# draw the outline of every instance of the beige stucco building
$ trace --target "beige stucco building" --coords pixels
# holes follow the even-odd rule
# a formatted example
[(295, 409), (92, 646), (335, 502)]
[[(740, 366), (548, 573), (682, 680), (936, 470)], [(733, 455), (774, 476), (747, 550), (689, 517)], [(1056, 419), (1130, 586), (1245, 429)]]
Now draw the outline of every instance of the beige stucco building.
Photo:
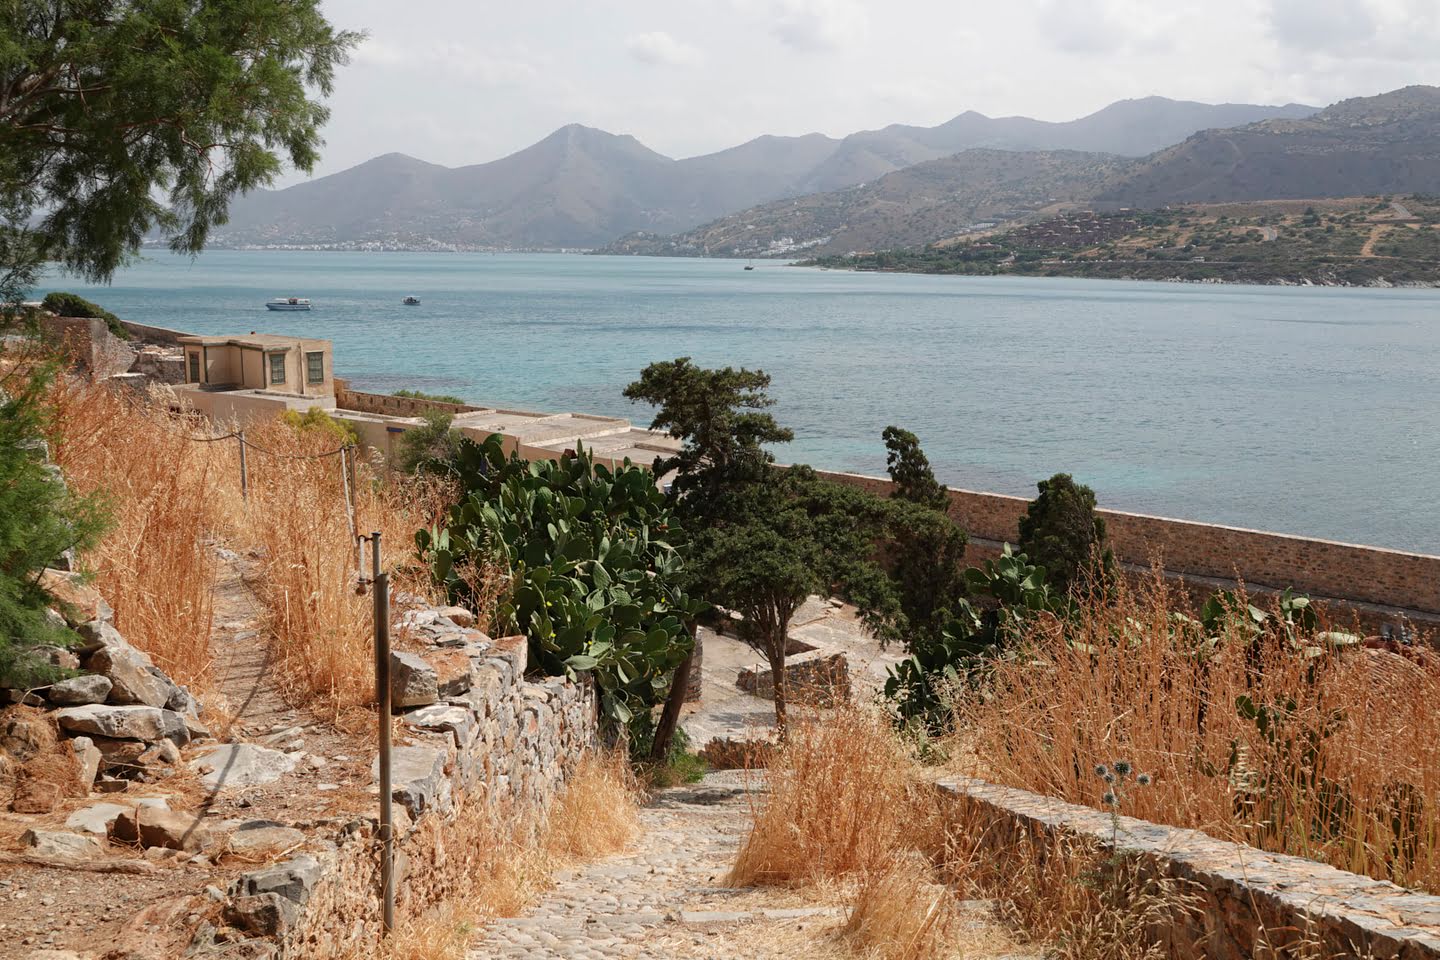
[(188, 336), (179, 338), (185, 357), (186, 383), (213, 389), (245, 389), (307, 397), (334, 397), (331, 341), (252, 333), (244, 336)]

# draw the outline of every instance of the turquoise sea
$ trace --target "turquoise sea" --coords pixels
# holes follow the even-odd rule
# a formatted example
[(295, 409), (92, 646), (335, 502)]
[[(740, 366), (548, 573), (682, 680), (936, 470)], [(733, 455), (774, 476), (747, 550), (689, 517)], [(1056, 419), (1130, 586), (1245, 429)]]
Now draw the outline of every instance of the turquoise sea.
[[(285, 332), (333, 339), (337, 372), (360, 388), (385, 391), (406, 387), (449, 392), (483, 404), (621, 415), (648, 424), (648, 412), (625, 402), (620, 390), (650, 361), (688, 355), (701, 364), (758, 366), (773, 376), (774, 413), (797, 437), (778, 457), (834, 469), (883, 474), (882, 428), (893, 422), (917, 432), (942, 481), (962, 487), (1031, 495), (1036, 480), (1064, 469), (1092, 485), (1107, 507), (1440, 554), (1440, 291), (1251, 287), (1101, 281), (854, 274), (761, 263), (747, 273), (737, 261), (525, 255), (212, 251), (193, 260), (154, 253), (99, 289), (56, 277), (44, 287), (80, 291), (127, 319), (203, 333)], [(308, 314), (267, 313), (263, 301), (280, 294), (311, 297), (316, 308)], [(423, 298), (419, 308), (400, 305), (407, 293)]]

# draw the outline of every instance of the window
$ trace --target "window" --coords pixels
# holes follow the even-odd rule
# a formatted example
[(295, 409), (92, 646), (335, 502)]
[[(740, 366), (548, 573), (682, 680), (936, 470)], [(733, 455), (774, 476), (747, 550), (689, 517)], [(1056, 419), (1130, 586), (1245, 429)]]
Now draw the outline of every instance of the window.
[(324, 379), (324, 357), (323, 352), (306, 352), (307, 380), (308, 384), (321, 384)]
[(286, 381), (285, 368), (285, 356), (282, 352), (269, 355), (270, 373), (270, 382), (272, 385), (277, 384), (284, 384)]
[(194, 383), (200, 383), (200, 355), (197, 351), (188, 353), (189, 375), (189, 382)]

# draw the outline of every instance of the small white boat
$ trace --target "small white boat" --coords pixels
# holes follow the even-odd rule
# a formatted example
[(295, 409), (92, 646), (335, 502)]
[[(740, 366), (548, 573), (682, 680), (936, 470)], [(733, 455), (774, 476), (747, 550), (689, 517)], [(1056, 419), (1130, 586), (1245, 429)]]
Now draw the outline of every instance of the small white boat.
[(402, 299), (402, 304), (407, 305), (420, 305), (421, 302), (419, 298), (414, 296), (407, 296)]
[(289, 297), (279, 297), (266, 302), (267, 309), (274, 311), (311, 311), (311, 302), (308, 298)]

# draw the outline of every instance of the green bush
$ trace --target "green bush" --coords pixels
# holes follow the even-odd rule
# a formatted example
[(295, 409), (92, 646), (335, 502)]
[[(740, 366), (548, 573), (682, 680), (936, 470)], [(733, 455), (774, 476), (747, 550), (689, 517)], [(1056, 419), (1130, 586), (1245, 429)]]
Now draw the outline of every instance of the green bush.
[(394, 467), (402, 473), (456, 474), (462, 446), (468, 442), (464, 436), (452, 428), (453, 415), (429, 410), (423, 416), (424, 424), (407, 430), (401, 437)]
[(598, 689), (602, 715), (611, 728), (633, 722), (648, 726), (651, 708), (663, 702), (675, 670), (694, 647), (689, 625), (705, 606), (677, 587), (684, 563), (685, 537), (649, 471), (628, 464), (615, 472), (595, 463), (583, 447), (558, 459), (532, 463), (504, 454), (500, 437), (494, 434), (481, 445), (466, 442), (460, 449), (456, 471), (465, 493), (442, 528), (416, 533), (419, 554), (454, 601), (477, 601), (459, 570), (489, 560), (511, 574), (511, 588), (498, 607), (496, 629), (527, 634), (531, 667), (549, 675), (592, 674)]
[(318, 433), (331, 437), (339, 445), (358, 445), (360, 441), (359, 435), (353, 425), (336, 419), (319, 407), (311, 407), (303, 415), (293, 410), (286, 410), (280, 418), (290, 427), (301, 433)]
[(11, 396), (0, 390), (0, 686), (23, 687), (54, 679), (56, 671), (31, 653), (34, 647), (46, 644), (66, 646), (76, 638), (69, 630), (48, 618), (46, 611), (52, 600), (38, 584), (38, 574), (69, 549), (85, 549), (97, 542), (107, 523), (100, 502), (72, 495), (43, 459), (45, 412), (42, 402), (45, 378), (38, 375)]
[(393, 396), (412, 399), (458, 405), (466, 405), (467, 401), (457, 396), (448, 394), (435, 394), (409, 389), (401, 389), (393, 392)]
[(1113, 556), (1106, 543), (1106, 531), (1103, 519), (1097, 515), (1095, 493), (1088, 486), (1076, 483), (1069, 474), (1061, 473), (1037, 484), (1039, 495), (1029, 505), (1019, 524), (1019, 550), (1047, 571), (1050, 584), (1061, 594), (1092, 580), (1101, 586), (1113, 570)]
[(57, 316), (104, 320), (109, 331), (118, 338), (127, 340), (131, 338), (131, 334), (114, 314), (94, 303), (74, 294), (66, 292), (50, 292), (42, 302), (42, 307)]

